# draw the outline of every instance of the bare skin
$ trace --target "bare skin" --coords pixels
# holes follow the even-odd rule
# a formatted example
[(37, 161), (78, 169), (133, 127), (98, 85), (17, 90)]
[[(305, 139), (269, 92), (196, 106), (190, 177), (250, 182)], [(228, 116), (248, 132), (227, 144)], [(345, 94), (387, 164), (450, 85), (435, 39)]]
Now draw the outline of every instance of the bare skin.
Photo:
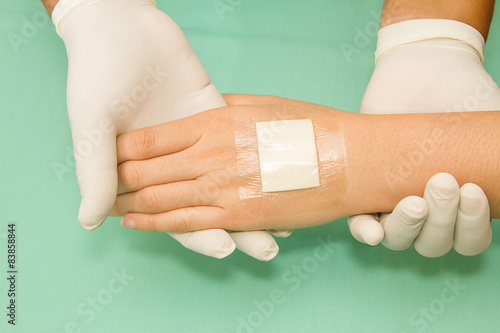
[(42, 4), (43, 4), (46, 10), (50, 17), (52, 14), (53, 10), (55, 6), (59, 1), (60, 0), (42, 0)]
[[(472, 26), (480, 32), (486, 40), (487, 38), (493, 14), (495, 0), (479, 0), (475, 1), (455, 0), (423, 0), (419, 1), (411, 0), (385, 0), (380, 25), (381, 27), (403, 21), (413, 19), (419, 19), (430, 18), (455, 20), (463, 22)], [(50, 17), (55, 6), (60, 0), (41, 0)]]
[(493, 14), (495, 0), (423, 0), (419, 1), (411, 0), (385, 0), (381, 17), (380, 28), (403, 21), (415, 19), (446, 19), (459, 21), (467, 24), (473, 27), (481, 33), (485, 39), (487, 39)]
[[(323, 224), (350, 215), (368, 212), (391, 211), (402, 198), (411, 195), (422, 196), (428, 178), (439, 172), (449, 172), (455, 176), (460, 185), (471, 181), (483, 188), (489, 200), (493, 219), (500, 216), (500, 186), (495, 182), (500, 170), (499, 160), (500, 136), (500, 112), (453, 113), (386, 115), (365, 115), (346, 112), (324, 106), (269, 96), (225, 95), (229, 107), (210, 110), (188, 118), (126, 133), (118, 137), (117, 145), (120, 185), (122, 194), (118, 196), (113, 213), (124, 216), (123, 225), (146, 231), (189, 231), (216, 227), (231, 230), (245, 230), (271, 228), (302, 228)], [(344, 130), (347, 155), (347, 163), (344, 174), (318, 188), (281, 192), (250, 199), (241, 199), (238, 189), (255, 186), (255, 177), (238, 174), (233, 124), (243, 121), (254, 122), (276, 119), (312, 119), (318, 139), (318, 126), (324, 131), (337, 131), (340, 123)], [(202, 195), (209, 187), (215, 195)], [(318, 168), (328, 167), (328, 161), (323, 161)], [(348, 181), (343, 183), (341, 176)]]

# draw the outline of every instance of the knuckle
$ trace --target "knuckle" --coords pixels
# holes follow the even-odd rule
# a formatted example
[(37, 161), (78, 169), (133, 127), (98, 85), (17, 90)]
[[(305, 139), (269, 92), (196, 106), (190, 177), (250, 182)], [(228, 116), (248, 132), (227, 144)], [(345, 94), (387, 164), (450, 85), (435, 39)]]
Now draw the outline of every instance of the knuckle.
[(160, 198), (159, 194), (153, 189), (147, 188), (143, 190), (142, 191), (142, 200), (142, 204), (145, 210), (149, 212), (149, 211), (153, 211), (158, 208), (158, 207), (160, 203)]
[[(168, 172), (172, 169), (173, 165), (172, 161), (170, 159), (166, 158), (167, 159), (162, 159), (161, 162), (159, 170), (160, 170), (163, 172)], [(191, 165), (195, 165), (193, 160), (193, 164), (188, 164)]]
[(175, 220), (172, 221), (173, 229), (174, 227), (175, 232), (187, 232), (191, 230), (189, 220), (190, 222), (190, 215), (189, 211), (182, 211), (176, 216)]
[(262, 100), (269, 104), (277, 104), (281, 102), (281, 98), (275, 95), (271, 95), (267, 94), (269, 95), (262, 95)]
[(298, 114), (300, 112), (302, 112), (302, 109), (298, 107), (293, 110), (292, 110), (286, 105), (279, 103), (270, 104), (266, 107), (266, 112), (272, 115), (274, 115), (273, 116), (275, 120), (279, 120), (288, 119), (293, 114), (294, 116)]
[(117, 216), (124, 216), (124, 215), (129, 212), (124, 208), (122, 206), (121, 202), (120, 197), (117, 197), (117, 200), (116, 200), (111, 212), (115, 214), (117, 214)]
[(227, 212), (225, 212), (219, 216), (217, 220), (218, 221), (211, 221), (215, 223), (215, 222), (219, 225), (221, 229), (224, 229), (229, 230), (238, 228), (241, 224), (246, 229), (249, 225), (251, 229), (252, 227), (251, 225), (254, 220), (252, 219), (241, 218), (243, 217), (236, 214), (232, 214)]
[(135, 136), (134, 141), (134, 146), (137, 151), (141, 154), (143, 154), (147, 155), (153, 151), (156, 143), (156, 137), (154, 133), (154, 132), (147, 128), (142, 130)]
[(202, 185), (204, 186), (199, 186), (193, 198), (193, 202), (196, 204), (200, 204), (205, 200), (210, 203), (213, 203), (217, 196), (218, 192), (216, 187), (209, 181), (208, 181)]
[(169, 189), (168, 193), (164, 193), (166, 194), (166, 201), (174, 205), (182, 204), (183, 200), (182, 192), (177, 188), (175, 187), (173, 187)]
[(125, 187), (129, 189), (135, 189), (139, 188), (140, 180), (141, 179), (139, 170), (136, 163), (130, 162), (124, 162), (118, 169), (118, 174), (119, 178)]
[(152, 217), (151, 217), (146, 220), (147, 230), (147, 231), (154, 232), (158, 232), (159, 230), (159, 222), (156, 218)]

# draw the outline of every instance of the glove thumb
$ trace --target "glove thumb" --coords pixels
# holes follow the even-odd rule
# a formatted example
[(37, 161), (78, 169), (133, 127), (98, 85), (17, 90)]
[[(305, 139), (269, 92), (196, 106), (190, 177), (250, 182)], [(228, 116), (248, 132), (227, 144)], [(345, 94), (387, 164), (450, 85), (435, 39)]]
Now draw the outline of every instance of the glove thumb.
[[(82, 198), (79, 212), (78, 219), (83, 228), (90, 231), (95, 229), (101, 225), (108, 215), (116, 199), (117, 189), (116, 130), (114, 125), (111, 119), (89, 116), (91, 117), (78, 117), (79, 119), (70, 118), (73, 138), (74, 151), (76, 164), (76, 172)], [(96, 111), (96, 115), (103, 114)]]

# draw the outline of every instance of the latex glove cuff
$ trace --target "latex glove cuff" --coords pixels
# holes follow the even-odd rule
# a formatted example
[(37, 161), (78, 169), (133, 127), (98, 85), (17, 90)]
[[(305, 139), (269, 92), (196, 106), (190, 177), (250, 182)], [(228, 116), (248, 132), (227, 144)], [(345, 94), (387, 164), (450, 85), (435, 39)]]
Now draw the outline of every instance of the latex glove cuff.
[(410, 20), (397, 23), (386, 26), (379, 30), (378, 35), (377, 49), (375, 53), (375, 64), (381, 55), (390, 50), (401, 45), (426, 40), (440, 38), (447, 38), (461, 41), (472, 47), (479, 56), (482, 62), (484, 62), (483, 50), (485, 41), (481, 33), (471, 26), (458, 21), (441, 19), (420, 19), (416, 20)]
[[(55, 26), (57, 33), (61, 38), (61, 23), (66, 15), (70, 13), (74, 8), (86, 2), (95, 2), (106, 1), (104, 0), (60, 0), (56, 5), (53, 10), (52, 15), (52, 20)], [(157, 3), (153, 0), (146, 0), (152, 3), (157, 7)]]

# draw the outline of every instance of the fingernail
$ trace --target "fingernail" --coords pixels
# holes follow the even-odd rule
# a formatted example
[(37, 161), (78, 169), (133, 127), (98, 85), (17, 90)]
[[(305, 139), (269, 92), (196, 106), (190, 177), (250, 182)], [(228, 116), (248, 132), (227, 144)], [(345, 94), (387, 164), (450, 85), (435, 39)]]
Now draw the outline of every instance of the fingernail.
[(132, 219), (128, 218), (123, 218), (120, 222), (120, 224), (124, 227), (130, 228), (134, 229), (135, 227), (135, 223)]

